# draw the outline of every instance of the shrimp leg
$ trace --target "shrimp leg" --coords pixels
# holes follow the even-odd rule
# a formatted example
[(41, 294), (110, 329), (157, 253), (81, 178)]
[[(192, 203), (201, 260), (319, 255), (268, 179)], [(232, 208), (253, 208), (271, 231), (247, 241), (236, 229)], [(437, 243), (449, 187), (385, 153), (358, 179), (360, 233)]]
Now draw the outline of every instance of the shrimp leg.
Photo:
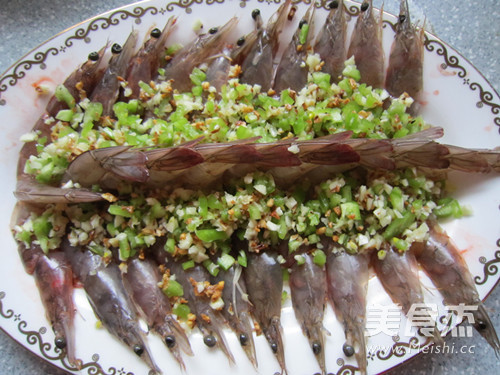
[(303, 253), (304, 263), (300, 265), (296, 263), (292, 266), (289, 281), (291, 293), (291, 297), (295, 315), (301, 326), (304, 334), (309, 340), (312, 350), (319, 364), (322, 375), (326, 374), (325, 362), (324, 339), (324, 333), (323, 322), (327, 287), (326, 274), (324, 268), (315, 264), (311, 254)]
[(500, 341), (475, 286), (472, 276), (464, 260), (459, 251), (445, 232), (441, 230), (436, 223), (428, 223), (430, 229), (429, 238), (425, 243), (415, 244), (412, 248), (416, 255), (418, 261), (428, 276), (444, 297), (444, 304), (451, 306), (457, 306), (461, 304), (468, 306), (477, 306), (477, 310), (471, 311), (475, 322), (471, 322), (477, 330), (493, 348), (497, 357), (500, 355)]
[(267, 252), (259, 254), (249, 252), (247, 255), (247, 267), (244, 271), (245, 282), (248, 289), (249, 299), (253, 307), (253, 314), (261, 328), (275, 355), (280, 365), (282, 374), (287, 372), (285, 363), (283, 342), (282, 335), (282, 329), (280, 321), (281, 309), (281, 303), (283, 284), (283, 277), (281, 267), (277, 261), (274, 254)]
[[(424, 300), (418, 272), (418, 267), (416, 259), (413, 253), (409, 251), (400, 254), (386, 243), (386, 254), (384, 259), (379, 259), (377, 253), (373, 251), (372, 263), (376, 273), (384, 288), (394, 302), (401, 305), (402, 311), (407, 315), (412, 308), (418, 307), (424, 307)], [(432, 331), (434, 343), (443, 344), (443, 340), (435, 322), (427, 311), (419, 308), (419, 314), (426, 314), (426, 317), (428, 325), (422, 327), (426, 332), (423, 331), (426, 335)]]
[(166, 345), (172, 353), (182, 369), (185, 370), (185, 365), (180, 353), (179, 348), (189, 355), (193, 355), (188, 339), (184, 331), (172, 314), (172, 308), (168, 299), (157, 285), (161, 282), (161, 275), (157, 267), (156, 263), (149, 259), (141, 260), (134, 258), (127, 263), (126, 271), (122, 273), (124, 283), (133, 301), (151, 328), (162, 337)]
[(346, 341), (343, 347), (344, 354), (347, 356), (355, 355), (361, 373), (366, 375), (367, 360), (365, 338), (366, 314), (366, 297), (369, 275), (368, 271), (369, 263), (369, 259), (367, 255), (363, 253), (352, 255), (346, 253), (342, 247), (331, 240), (323, 240), (327, 254), (327, 261), (326, 265), (328, 288), (328, 297), (333, 306), (338, 319), (343, 324)]

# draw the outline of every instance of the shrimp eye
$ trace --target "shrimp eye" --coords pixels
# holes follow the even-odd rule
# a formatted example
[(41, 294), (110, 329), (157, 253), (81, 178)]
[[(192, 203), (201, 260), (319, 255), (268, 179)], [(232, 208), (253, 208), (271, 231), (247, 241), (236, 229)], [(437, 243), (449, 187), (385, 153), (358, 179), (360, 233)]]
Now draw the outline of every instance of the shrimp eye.
[(306, 26), (307, 22), (306, 20), (301, 20), (299, 23), (299, 26), (298, 26), (300, 30), (305, 24)]
[(248, 342), (248, 338), (247, 334), (243, 333), (239, 335), (240, 344), (243, 346), (245, 346)]
[(212, 35), (218, 32), (218, 27), (214, 27), (208, 30), (209, 34), (213, 34)]
[(122, 47), (118, 44), (116, 43), (112, 45), (111, 51), (113, 54), (117, 54), (121, 53), (122, 49)]
[(366, 2), (365, 2), (361, 5), (360, 9), (363, 13), (365, 11), (369, 8), (369, 4)]
[(278, 350), (278, 346), (277, 344), (273, 342), (271, 345), (271, 348), (273, 352), (274, 353), (276, 354)]
[(95, 52), (91, 52), (88, 56), (88, 59), (92, 61), (96, 61), (99, 60), (99, 53), (94, 51)]
[(244, 37), (240, 37), (237, 41), (236, 43), (238, 46), (242, 46), (245, 42), (245, 38)]
[(317, 355), (321, 353), (322, 348), (320, 343), (318, 342), (314, 342), (312, 345), (312, 349), (314, 354)]
[(65, 339), (63, 338), (56, 338), (54, 343), (57, 348), (62, 349), (66, 348), (67, 344)]
[(331, 1), (328, 5), (328, 8), (331, 9), (337, 9), (339, 5), (338, 1), (334, 0), (335, 1)]
[(161, 35), (161, 30), (157, 28), (154, 28), (151, 32), (151, 34), (150, 32), (151, 37), (155, 38), (159, 38)]
[(214, 347), (216, 344), (216, 338), (212, 335), (206, 335), (203, 340), (206, 346), (207, 345), (209, 347)]
[(402, 14), (400, 15), (399, 16), (399, 22), (401, 23), (405, 22), (406, 18), (406, 15)]
[(487, 324), (482, 320), (477, 320), (477, 326), (479, 330), (485, 330), (487, 328)]
[(349, 357), (353, 356), (355, 353), (354, 347), (346, 343), (346, 344), (343, 345), (343, 351), (346, 356)]
[(165, 342), (168, 348), (173, 348), (175, 346), (176, 342), (175, 336), (169, 335), (165, 337)]
[(255, 21), (256, 19), (260, 14), (260, 10), (258, 9), (254, 9), (251, 14), (252, 17)]
[(144, 347), (142, 345), (136, 344), (135, 346), (134, 344), (133, 351), (134, 351), (136, 355), (140, 356), (142, 355), (144, 351)]

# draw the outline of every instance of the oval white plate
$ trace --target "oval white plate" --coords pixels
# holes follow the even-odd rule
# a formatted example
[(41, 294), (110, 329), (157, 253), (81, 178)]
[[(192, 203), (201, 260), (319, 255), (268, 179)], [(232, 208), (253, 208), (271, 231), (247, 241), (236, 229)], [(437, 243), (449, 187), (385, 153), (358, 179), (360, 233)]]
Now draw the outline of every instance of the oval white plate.
[[(3, 260), (0, 264), (0, 327), (35, 354), (69, 372), (77, 373), (53, 346), (53, 334), (46, 320), (33, 278), (25, 273), (9, 230), (10, 214), (14, 205), (15, 171), (20, 144), (19, 137), (30, 129), (45, 107), (48, 97), (37, 95), (33, 85), (43, 83), (53, 88), (86, 59), (88, 54), (102, 47), (108, 41), (122, 43), (133, 28), (145, 35), (153, 25), (162, 28), (170, 14), (179, 16), (178, 26), (170, 40), (186, 42), (195, 36), (191, 28), (198, 18), (207, 30), (238, 14), (240, 18), (235, 38), (252, 29), (251, 9), (259, 7), (265, 19), (277, 8), (279, 1), (183, 0), (170, 2), (149, 0), (102, 14), (59, 34), (24, 57), (0, 78), (0, 115), (3, 136), (0, 140), (0, 167), (6, 179), (0, 187), (3, 199), (0, 203), (0, 233), (5, 240)], [(490, 85), (471, 64), (443, 42), (427, 34), (425, 48), (423, 115), (427, 121), (445, 129), (444, 142), (466, 147), (493, 148), (499, 145), (500, 99)], [(483, 299), (500, 279), (499, 269), (494, 265), (500, 262), (500, 251), (495, 251), (500, 244), (499, 203), (500, 179), (495, 175), (470, 177), (461, 173), (451, 173), (450, 180), (456, 198), (473, 208), (474, 216), (448, 222), (443, 225), (463, 252)], [(76, 290), (75, 300), (78, 310), (76, 321), (77, 357), (83, 360), (82, 374), (146, 374), (150, 371), (137, 357), (104, 330), (96, 328), (96, 319), (82, 290)], [(370, 374), (383, 372), (417, 354), (423, 338), (405, 334), (406, 319), (401, 317), (399, 335), (388, 335), (383, 332), (368, 338), (368, 370)], [(195, 355), (192, 359), (185, 356), (188, 374), (257, 374), (243, 353), (235, 336), (228, 330), (226, 335), (238, 365), (232, 369), (223, 355), (204, 346), (201, 335), (194, 330), (190, 339)], [(282, 308), (282, 324), (284, 329), (286, 362), (290, 375), (319, 373), (319, 368), (294, 316), (289, 299)], [(328, 305), (324, 325), (333, 334), (326, 339), (328, 373), (354, 373), (357, 367), (355, 360), (344, 357), (341, 347), (344, 341), (342, 328)], [(166, 374), (181, 374), (180, 369), (158, 337), (149, 333), (148, 338), (154, 357)], [(255, 341), (260, 374), (273, 374), (280, 369), (265, 339), (260, 335)], [(369, 285), (368, 306), (377, 304), (395, 308), (377, 280), (372, 278)], [(427, 302), (438, 304), (440, 315), (445, 314), (440, 295), (423, 274)], [(394, 36), (392, 27), (396, 18), (385, 14), (384, 43), (387, 56)], [(298, 13), (285, 31), (282, 46), (286, 43), (310, 1), (304, 0), (299, 6)], [(323, 23), (327, 10), (321, 9), (316, 14), (318, 27)], [(349, 12), (354, 15), (359, 12), (359, 5), (347, 2)]]

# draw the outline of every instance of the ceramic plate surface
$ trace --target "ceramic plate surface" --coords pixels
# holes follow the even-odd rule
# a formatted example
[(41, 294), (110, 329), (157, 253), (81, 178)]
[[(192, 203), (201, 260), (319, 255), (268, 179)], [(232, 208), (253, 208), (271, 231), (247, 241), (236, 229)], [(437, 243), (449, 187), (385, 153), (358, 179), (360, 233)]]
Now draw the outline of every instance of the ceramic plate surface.
[[(42, 83), (53, 88), (86, 59), (88, 54), (101, 48), (107, 41), (122, 43), (133, 29), (139, 30), (144, 37), (152, 26), (163, 27), (169, 15), (178, 15), (179, 22), (171, 41), (185, 42), (194, 37), (192, 28), (196, 20), (202, 20), (205, 30), (223, 23), (235, 14), (241, 18), (234, 39), (252, 29), (251, 10), (260, 8), (265, 20), (277, 7), (277, 1), (186, 0), (170, 1), (151, 0), (130, 5), (95, 17), (57, 35), (18, 61), (0, 79), (0, 115), (2, 136), (0, 140), (0, 167), (5, 180), (0, 186), (0, 234), (3, 239), (2, 260), (0, 264), (0, 327), (12, 337), (40, 357), (71, 373), (77, 373), (53, 345), (53, 333), (46, 319), (33, 278), (25, 273), (9, 228), (10, 215), (14, 206), (15, 172), (21, 135), (29, 131), (46, 106), (48, 96), (39, 96), (33, 86)], [(430, 123), (444, 128), (445, 132), (442, 142), (473, 148), (494, 148), (500, 144), (500, 99), (491, 86), (471, 64), (445, 43), (430, 35), (426, 35), (425, 49), (424, 90), (422, 116)], [(496, 175), (470, 177), (464, 173), (450, 173), (450, 182), (456, 198), (473, 209), (472, 216), (444, 223), (443, 227), (462, 250), (475, 280), (481, 297), (485, 298), (499, 280), (500, 246), (500, 179)], [(77, 356), (84, 364), (80, 374), (148, 374), (149, 370), (137, 357), (104, 330), (96, 328), (96, 319), (82, 290), (77, 289), (74, 297), (78, 312), (76, 318)], [(368, 373), (373, 374), (383, 372), (417, 354), (425, 340), (413, 332), (405, 332), (406, 320), (401, 316), (398, 333), (381, 332), (368, 337)], [(235, 336), (228, 329), (227, 337), (238, 366), (231, 368), (221, 352), (209, 350), (203, 343), (201, 335), (194, 330), (190, 339), (195, 355), (192, 359), (185, 356), (188, 374), (257, 374), (244, 354)], [(285, 355), (290, 375), (311, 375), (319, 372), (319, 368), (295, 318), (289, 298), (281, 309), (285, 340)], [(354, 359), (345, 357), (342, 351), (344, 336), (342, 328), (328, 305), (324, 325), (332, 334), (326, 338), (328, 373), (355, 373), (357, 366)], [(180, 369), (157, 335), (149, 334), (148, 339), (153, 356), (165, 374), (181, 374)], [(260, 374), (274, 374), (280, 369), (263, 335), (255, 339)], [(396, 309), (376, 278), (371, 278), (368, 292), (368, 306), (380, 305), (390, 309)], [(439, 294), (426, 277), (422, 275), (427, 302), (438, 304), (440, 316), (446, 313)], [(387, 56), (394, 36), (394, 16), (384, 15), (384, 44)], [(298, 3), (298, 12), (283, 34), (284, 42), (289, 39), (310, 0)], [(360, 5), (347, 3), (348, 10), (353, 16), (350, 22), (351, 31)], [(327, 11), (324, 7), (316, 12), (317, 25), (323, 24)]]

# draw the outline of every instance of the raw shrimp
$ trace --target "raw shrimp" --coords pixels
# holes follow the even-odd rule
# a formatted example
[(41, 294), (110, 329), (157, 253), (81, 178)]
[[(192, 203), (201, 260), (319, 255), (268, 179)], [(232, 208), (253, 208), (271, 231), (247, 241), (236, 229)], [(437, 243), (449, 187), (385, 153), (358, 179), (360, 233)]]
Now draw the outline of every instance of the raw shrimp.
[[(93, 52), (89, 54), (87, 61), (67, 77), (62, 84), (75, 100), (83, 98), (91, 94), (97, 83), (101, 80), (103, 72), (99, 70), (106, 47), (104, 47), (98, 52)], [(46, 137), (50, 139), (51, 128), (45, 124), (50, 117), (55, 117), (59, 111), (67, 107), (67, 103), (63, 101), (59, 101), (54, 94), (49, 101), (44, 112), (34, 125), (32, 130), (39, 132), (38, 138)], [(30, 156), (36, 154), (36, 142), (32, 141), (24, 144), (20, 152), (17, 169), (17, 177), (21, 176), (24, 172), (26, 161)]]
[[(224, 288), (222, 292), (222, 297), (224, 301), (224, 305), (222, 313), (229, 325), (238, 336), (239, 341), (245, 353), (256, 369), (257, 367), (257, 361), (255, 351), (255, 346), (252, 332), (253, 330), (252, 320), (250, 316), (248, 297), (245, 283), (242, 276), (242, 270), (241, 266), (234, 265), (227, 270), (220, 269), (218, 274), (214, 278), (215, 283), (224, 282)], [(233, 247), (233, 251), (239, 249)]]
[(347, 37), (347, 24), (343, 1), (334, 0), (328, 5), (331, 9), (323, 26), (315, 41), (314, 52), (318, 53), (324, 63), (322, 71), (330, 74), (332, 83), (337, 83), (342, 75), (345, 65), (344, 65), (347, 55), (346, 41)]
[(193, 69), (206, 61), (206, 59), (213, 55), (223, 48), (226, 39), (237, 23), (237, 18), (233, 17), (223, 26), (219, 28), (215, 27), (210, 29), (208, 33), (199, 35), (196, 39), (176, 53), (168, 65), (166, 66), (164, 75), (168, 79), (174, 79), (173, 87), (179, 90), (179, 92), (185, 92), (190, 90), (192, 85), (190, 75)]
[(395, 39), (391, 48), (385, 83), (385, 87), (390, 94), (394, 97), (398, 97), (405, 92), (416, 101), (410, 108), (410, 112), (414, 114), (418, 111), (418, 101), (423, 89), (423, 71), (424, 49), (424, 32), (423, 28), (419, 30), (411, 23), (408, 4), (408, 0), (401, 0), (400, 9), (400, 13), (396, 29)]
[(151, 38), (145, 42), (143, 46), (130, 61), (126, 78), (128, 84), (127, 87), (130, 88), (131, 92), (129, 96), (126, 97), (129, 99), (138, 99), (140, 95), (140, 89), (139, 82), (143, 82), (148, 84), (157, 76), (159, 67), (164, 65), (165, 61), (163, 59), (165, 51), (165, 44), (168, 37), (171, 33), (176, 22), (177, 18), (173, 16), (168, 19), (168, 20), (162, 31), (156, 28), (152, 30), (150, 34)]
[(170, 271), (171, 275), (175, 275), (177, 281), (182, 285), (184, 293), (183, 296), (187, 301), (192, 313), (196, 316), (196, 323), (202, 334), (204, 343), (209, 347), (216, 346), (221, 349), (228, 359), (230, 364), (235, 364), (234, 358), (228, 347), (223, 330), (223, 325), (225, 322), (219, 311), (215, 310), (209, 305), (211, 299), (198, 294), (199, 290), (202, 289), (206, 282), (210, 282), (210, 275), (206, 269), (200, 265), (195, 265), (194, 267), (184, 270), (181, 264), (169, 256), (163, 258), (166, 262), (166, 266)]
[(160, 375), (161, 371), (153, 360), (144, 339), (144, 334), (139, 326), (136, 311), (123, 284), (120, 269), (116, 263), (105, 264), (104, 259), (100, 256), (87, 249), (83, 250), (79, 247), (72, 247), (66, 238), (62, 244), (62, 248), (70, 261), (73, 270), (83, 286), (94, 312), (105, 328), (127, 346), (149, 366), (154, 371)]
[(242, 63), (242, 71), (240, 82), (255, 85), (260, 85), (263, 92), (267, 92), (272, 86), (274, 71), (274, 60), (279, 48), (279, 36), (286, 20), (291, 0), (286, 0), (271, 17), (268, 21), (267, 25), (264, 29), (260, 11), (254, 9), (252, 16), (256, 20), (257, 34), (257, 40), (252, 49)]
[[(64, 351), (70, 365), (79, 368), (81, 361), (75, 358), (74, 316), (75, 310), (73, 299), (73, 274), (67, 258), (61, 250), (52, 250), (46, 255), (39, 246), (32, 242), (29, 246), (18, 241), (18, 249), (20, 257), (27, 273), (34, 276), (45, 310), (46, 316), (51, 325), (55, 335), (55, 346)], [(17, 203), (12, 218), (13, 223), (21, 224), (35, 209), (23, 203)]]
[(477, 310), (471, 311), (475, 321), (470, 321), (476, 329), (487, 341), (493, 348), (497, 357), (500, 355), (500, 341), (476, 289), (473, 278), (464, 260), (459, 251), (445, 232), (441, 230), (435, 222), (429, 222), (429, 239), (424, 243), (415, 243), (412, 248), (416, 255), (418, 261), (426, 273), (433, 283), (439, 290), (444, 298), (444, 304), (451, 306), (457, 306), (461, 304), (467, 307), (472, 306), (477, 307)]
[[(295, 263), (291, 268), (289, 279), (291, 297), (295, 315), (301, 326), (304, 334), (308, 339), (312, 349), (321, 369), (322, 374), (326, 374), (325, 361), (324, 330), (323, 323), (327, 285), (325, 269), (314, 263), (313, 255), (306, 252), (300, 256), (304, 256), (304, 264)], [(310, 250), (313, 247), (309, 246)]]
[(338, 319), (344, 327), (346, 341), (343, 347), (344, 354), (347, 356), (355, 355), (361, 373), (366, 375), (367, 360), (365, 338), (366, 314), (366, 297), (369, 274), (368, 270), (369, 264), (369, 258), (365, 253), (349, 254), (338, 244), (329, 239), (322, 239), (327, 253), (327, 261), (326, 266), (328, 286), (328, 297), (333, 306)]
[(364, 83), (375, 88), (384, 88), (384, 52), (382, 42), (382, 10), (381, 8), (378, 21), (373, 14), (373, 7), (372, 0), (365, 0), (361, 6), (361, 13), (358, 18), (351, 39), (347, 57), (354, 56), (356, 65), (361, 74), (361, 78), (360, 82)]
[(134, 51), (138, 36), (137, 31), (132, 31), (128, 37), (122, 48), (119, 44), (114, 44), (112, 47), (112, 56), (108, 64), (108, 66), (101, 80), (94, 89), (90, 97), (90, 102), (98, 102), (103, 105), (102, 116), (113, 116), (113, 106), (119, 95), (121, 86), (121, 83), (125, 78), (129, 62)]
[(274, 83), (274, 90), (278, 93), (285, 89), (290, 89), (296, 91), (300, 91), (307, 83), (308, 68), (305, 62), (311, 43), (314, 30), (313, 22), (315, 10), (315, 3), (313, 2), (300, 22), (298, 27), (292, 38), (292, 40), (284, 52), (277, 68)]
[(285, 363), (283, 342), (282, 335), (282, 329), (280, 321), (281, 311), (281, 302), (283, 286), (283, 279), (282, 268), (276, 259), (276, 255), (271, 252), (267, 252), (259, 254), (249, 252), (247, 255), (247, 266), (244, 271), (245, 282), (247, 286), (249, 295), (249, 299), (252, 305), (252, 313), (269, 343), (274, 354), (275, 354), (281, 369), (282, 374), (287, 372)]
[(172, 314), (172, 308), (168, 299), (158, 286), (162, 279), (156, 263), (150, 259), (141, 260), (134, 258), (128, 262), (124, 272), (122, 274), (125, 285), (134, 303), (142, 314), (150, 328), (161, 336), (166, 345), (172, 353), (182, 369), (185, 370), (185, 365), (180, 353), (179, 348), (189, 355), (193, 355), (188, 339), (184, 331)]
[(378, 278), (386, 291), (390, 296), (394, 303), (400, 304), (403, 312), (406, 316), (411, 309), (415, 309), (420, 319), (425, 317), (427, 324), (420, 326), (424, 329), (422, 331), (426, 337), (432, 334), (434, 342), (438, 344), (443, 344), (443, 340), (434, 320), (425, 306), (423, 294), (418, 272), (418, 265), (413, 252), (408, 251), (399, 253), (387, 243), (383, 248), (385, 251), (385, 258), (379, 259), (376, 251), (373, 252), (372, 263)]

